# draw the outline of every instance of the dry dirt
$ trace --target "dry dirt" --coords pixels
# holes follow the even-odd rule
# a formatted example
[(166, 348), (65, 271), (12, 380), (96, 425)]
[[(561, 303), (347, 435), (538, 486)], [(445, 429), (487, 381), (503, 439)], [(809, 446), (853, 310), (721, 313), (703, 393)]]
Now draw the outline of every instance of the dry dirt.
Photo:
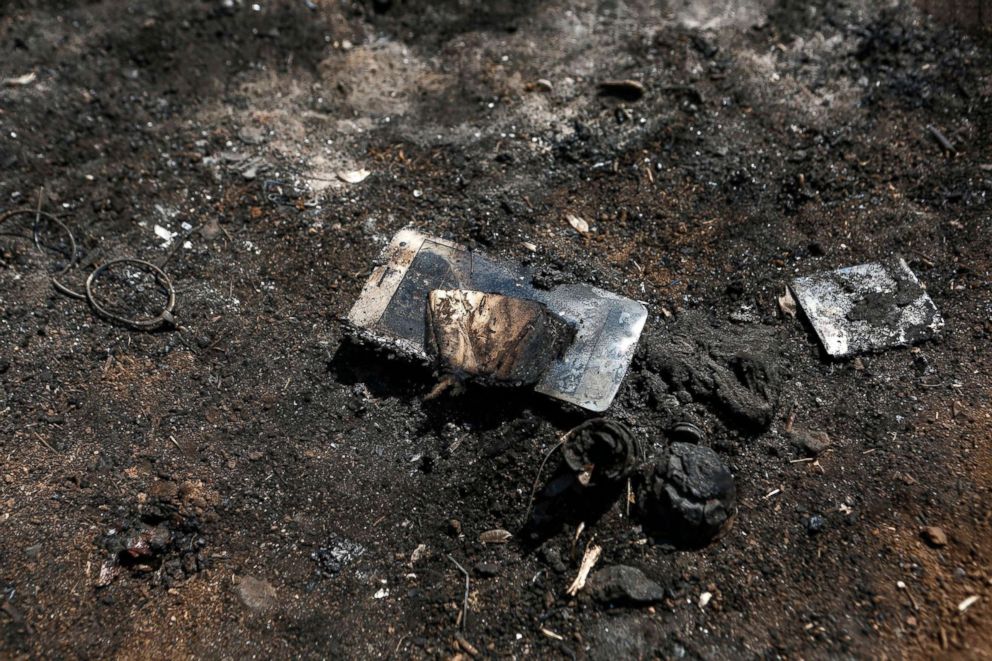
[[(54, 238), (43, 255), (13, 233), (31, 233), (30, 216), (9, 218), (0, 229), (0, 344), (0, 658), (447, 658), (457, 655), (557, 658), (992, 657), (992, 297), (988, 238), (992, 229), (992, 40), (931, 21), (907, 3), (745, 0), (731, 2), (304, 0), (6, 0), (0, 12), (0, 159), (0, 211), (43, 204), (72, 228), (83, 263), (64, 278), (78, 288), (91, 268), (114, 257), (167, 258), (163, 227), (181, 243), (165, 267), (177, 287), (176, 330), (142, 333), (108, 323), (50, 286), (49, 275), (63, 257)], [(479, 389), (424, 402), (434, 383), (430, 371), (349, 342), (342, 321), (386, 239), (407, 224), (532, 267), (541, 283), (589, 282), (646, 302), (651, 313), (639, 352), (609, 416), (627, 423), (653, 452), (663, 448), (672, 421), (694, 419), (735, 476), (741, 507), (730, 533), (703, 550), (676, 551), (651, 543), (623, 504), (563, 513), (558, 526), (537, 534), (522, 528), (539, 462), (586, 414), (531, 394)], [(892, 256), (906, 257), (948, 322), (937, 340), (840, 363), (826, 359), (804, 321), (781, 315), (776, 301), (790, 277)], [(744, 412), (723, 392), (682, 384), (670, 374), (672, 357), (692, 362), (692, 342), (749, 352), (771, 367), (760, 412)], [(600, 565), (635, 565), (666, 591), (654, 608), (613, 608), (565, 592), (589, 543), (604, 547)], [(811, 462), (792, 443), (789, 427), (828, 433), (830, 449)], [(596, 94), (599, 81), (626, 78), (642, 82), (645, 97), (628, 102)], [(515, 533), (507, 544), (482, 544), (479, 534), (498, 527)], [(453, 559), (472, 573), (466, 622), (460, 622), (465, 581)], [(935, 548), (920, 535), (925, 526), (940, 526), (948, 540)], [(336, 173), (361, 169), (372, 173), (361, 183), (344, 183)], [(566, 213), (588, 220), (588, 236), (572, 230)], [(932, 125), (956, 147), (944, 150), (927, 127)]]

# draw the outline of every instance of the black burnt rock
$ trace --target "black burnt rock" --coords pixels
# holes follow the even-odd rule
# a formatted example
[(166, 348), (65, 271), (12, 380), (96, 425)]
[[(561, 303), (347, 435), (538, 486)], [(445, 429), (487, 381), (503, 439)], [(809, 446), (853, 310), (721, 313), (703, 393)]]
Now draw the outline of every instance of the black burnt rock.
[(634, 567), (622, 565), (614, 565), (595, 572), (590, 578), (588, 584), (589, 590), (594, 599), (609, 606), (638, 606), (649, 605), (661, 601), (664, 597), (665, 593), (663, 588), (646, 577), (642, 571)]
[(586, 421), (571, 431), (562, 449), (565, 464), (576, 474), (589, 476), (594, 484), (598, 481), (617, 482), (631, 475), (644, 458), (643, 447), (627, 426), (620, 422), (601, 418)]
[(731, 526), (737, 507), (737, 495), (733, 476), (714, 451), (706, 447), (678, 442), (672, 444), (657, 464), (650, 470), (639, 489), (640, 516), (646, 531), (660, 542), (683, 548), (701, 548), (717, 538)]

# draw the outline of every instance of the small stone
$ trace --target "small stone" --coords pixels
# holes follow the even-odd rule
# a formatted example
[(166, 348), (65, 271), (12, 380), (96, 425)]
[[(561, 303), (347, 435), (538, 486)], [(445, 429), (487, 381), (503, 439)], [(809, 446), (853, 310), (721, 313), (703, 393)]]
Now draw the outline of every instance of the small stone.
[(358, 170), (344, 171), (337, 172), (337, 177), (342, 181), (346, 183), (353, 184), (361, 183), (363, 181), (372, 173), (365, 169), (356, 169)]
[(560, 553), (556, 548), (549, 546), (545, 546), (540, 549), (540, 553), (543, 560), (546, 563), (557, 573), (561, 573), (566, 572), (567, 568), (561, 557)]
[(237, 594), (241, 600), (249, 609), (259, 612), (264, 612), (273, 609), (277, 603), (277, 594), (275, 588), (267, 581), (248, 576), (241, 578), (236, 587)]
[(807, 519), (806, 524), (807, 532), (811, 535), (816, 535), (823, 531), (826, 527), (826, 521), (824, 517), (820, 515), (812, 515)]
[(473, 567), (476, 575), (482, 578), (491, 578), (499, 575), (499, 567), (497, 564), (488, 562), (480, 562)]
[(830, 447), (830, 438), (825, 432), (802, 429), (797, 429), (792, 432), (792, 443), (807, 456), (813, 458), (817, 457), (824, 452)]
[(935, 526), (929, 526), (921, 529), (921, 534), (926, 542), (931, 546), (935, 548), (943, 547), (947, 545), (948, 541), (947, 535), (942, 528)]
[(176, 501), (179, 493), (179, 486), (174, 481), (168, 480), (157, 480), (148, 488), (148, 494), (152, 497), (166, 503), (171, 503)]
[(642, 571), (633, 567), (622, 565), (614, 565), (595, 572), (590, 578), (588, 584), (590, 594), (599, 601), (608, 605), (640, 606), (660, 602), (664, 597), (664, 590), (656, 583), (647, 578)]
[(549, 93), (553, 91), (553, 85), (548, 79), (539, 79), (525, 85), (525, 89), (528, 91), (539, 91)]
[(566, 214), (566, 219), (573, 229), (580, 234), (584, 235), (589, 233), (590, 229), (588, 222), (581, 217), (573, 214)]

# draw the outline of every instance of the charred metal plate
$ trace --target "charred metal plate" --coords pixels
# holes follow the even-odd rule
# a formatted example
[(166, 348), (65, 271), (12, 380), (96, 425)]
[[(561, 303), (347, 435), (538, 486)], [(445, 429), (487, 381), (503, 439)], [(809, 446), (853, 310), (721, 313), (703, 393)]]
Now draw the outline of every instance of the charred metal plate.
[(549, 312), (569, 324), (575, 332), (574, 339), (542, 373), (535, 387), (537, 391), (592, 411), (605, 411), (610, 405), (626, 373), (647, 317), (647, 309), (640, 303), (588, 285), (566, 285), (547, 290), (535, 289), (527, 272), (517, 268), (511, 268), (453, 242), (429, 237), (409, 228), (399, 231), (384, 250), (347, 318), (350, 324), (364, 336), (380, 344), (389, 346), (408, 357), (430, 360), (425, 344), (428, 295), (435, 290), (470, 290), (526, 299), (543, 304)]
[(943, 320), (934, 303), (903, 259), (899, 258), (883, 262), (868, 263), (795, 279), (791, 285), (792, 292), (812, 325), (829, 356), (842, 357), (899, 346), (907, 346), (933, 337), (943, 326)]

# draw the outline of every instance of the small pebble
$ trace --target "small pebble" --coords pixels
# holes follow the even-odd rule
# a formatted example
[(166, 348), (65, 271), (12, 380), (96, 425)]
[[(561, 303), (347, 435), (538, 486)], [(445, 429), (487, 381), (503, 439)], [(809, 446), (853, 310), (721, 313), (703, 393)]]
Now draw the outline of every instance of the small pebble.
[(931, 546), (935, 548), (946, 546), (948, 542), (947, 536), (941, 527), (934, 526), (928, 526), (921, 529), (921, 534), (926, 542)]
[(811, 515), (806, 523), (807, 532), (811, 535), (815, 535), (823, 531), (826, 526), (826, 521), (824, 517), (820, 515)]
[(589, 578), (588, 591), (598, 601), (609, 606), (644, 606), (661, 601), (664, 597), (665, 593), (661, 586), (651, 580), (640, 570), (634, 567), (621, 565), (615, 565), (598, 570)]
[(830, 447), (830, 438), (825, 432), (802, 429), (797, 429), (792, 434), (792, 443), (807, 456), (813, 458), (817, 457)]

